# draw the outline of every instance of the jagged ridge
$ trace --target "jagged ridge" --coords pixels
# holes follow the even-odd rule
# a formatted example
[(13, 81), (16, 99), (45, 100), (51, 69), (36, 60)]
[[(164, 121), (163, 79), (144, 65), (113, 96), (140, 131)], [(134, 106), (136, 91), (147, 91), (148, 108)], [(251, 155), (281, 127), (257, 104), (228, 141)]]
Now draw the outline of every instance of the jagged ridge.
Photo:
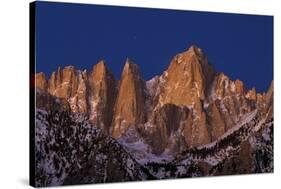
[[(192, 45), (187, 51), (180, 53), (173, 58), (167, 70), (162, 75), (156, 76), (147, 82), (142, 79), (138, 65), (127, 59), (119, 82), (115, 79), (103, 60), (94, 66), (91, 72), (76, 70), (73, 66), (69, 66), (52, 73), (51, 78), (47, 80), (44, 73), (36, 73), (36, 86), (41, 95), (37, 95), (37, 108), (62, 112), (67, 111), (70, 117), (74, 114), (78, 114), (99, 130), (105, 138), (113, 137), (114, 145), (122, 144), (118, 150), (122, 151), (121, 156), (127, 154), (136, 164), (135, 172), (141, 176), (127, 178), (126, 173), (121, 173), (121, 180), (156, 178), (165, 178), (210, 175), (227, 174), (227, 170), (221, 170), (222, 166), (229, 167), (229, 173), (233, 174), (243, 172), (240, 168), (232, 171), (230, 164), (239, 164), (241, 157), (247, 155), (247, 161), (262, 161), (259, 156), (264, 149), (272, 152), (272, 147), (260, 133), (266, 133), (272, 138), (270, 132), (273, 127), (273, 80), (267, 92), (258, 94), (254, 88), (246, 90), (241, 80), (232, 81), (223, 73), (217, 73), (212, 66), (208, 64), (208, 59), (201, 49)], [(232, 135), (233, 142), (238, 141), (237, 148), (230, 149), (231, 153), (226, 150), (226, 146), (233, 146), (232, 142), (224, 142), (225, 146), (217, 147), (222, 154), (227, 155), (219, 157), (215, 162), (213, 158), (218, 155), (205, 148), (201, 149), (202, 146), (218, 145)], [(80, 175), (94, 175), (83, 168), (83, 172), (69, 173), (69, 177), (76, 182), (110, 182), (100, 175), (104, 180), (85, 180)], [(260, 172), (273, 172), (273, 163), (259, 165), (248, 165), (247, 173)], [(256, 129), (261, 120), (265, 123), (263, 129), (248, 130), (248, 124), (252, 122), (253, 111), (257, 114), (259, 121), (252, 126)], [(231, 133), (236, 129), (237, 125), (241, 126), (245, 140), (241, 141), (240, 131)], [(205, 156), (210, 156), (210, 158), (197, 158), (198, 153)], [(113, 181), (120, 181), (116, 177), (112, 175)], [(273, 162), (273, 157), (268, 157), (269, 162)], [(85, 168), (92, 165), (85, 162)], [(253, 139), (258, 142), (249, 144)], [(232, 159), (228, 162), (225, 157)], [(93, 140), (100, 137), (93, 136)], [(182, 161), (189, 163), (182, 165)], [(67, 183), (66, 179), (61, 179)]]

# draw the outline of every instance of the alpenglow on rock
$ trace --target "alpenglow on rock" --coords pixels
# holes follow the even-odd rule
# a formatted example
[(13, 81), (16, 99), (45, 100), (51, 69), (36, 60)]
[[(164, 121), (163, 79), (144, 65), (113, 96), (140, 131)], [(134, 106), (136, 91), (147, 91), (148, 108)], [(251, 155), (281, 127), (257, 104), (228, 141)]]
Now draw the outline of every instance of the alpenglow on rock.
[(134, 64), (131, 60), (127, 59), (121, 77), (120, 84), (116, 101), (114, 111), (114, 115), (112, 123), (112, 137), (116, 138), (120, 137), (128, 128), (136, 126), (140, 124), (144, 124), (146, 118), (145, 109), (145, 102), (144, 83), (141, 77), (138, 65)]
[(73, 66), (59, 67), (49, 78), (42, 72), (35, 74), (36, 96), (35, 151), (36, 155), (35, 168), (35, 182), (37, 187), (77, 184), (148, 180), (235, 174), (264, 173), (273, 173), (273, 127), (274, 121), (273, 106), (274, 86), (272, 81), (267, 91), (259, 94), (254, 87), (248, 90), (240, 79), (233, 80), (221, 72), (216, 72), (210, 64), (203, 50), (193, 45), (185, 51), (174, 56), (167, 68), (161, 75), (156, 75), (147, 81), (143, 81), (138, 64), (127, 58), (124, 65), (120, 80), (115, 79), (112, 73), (107, 67), (105, 61), (101, 60), (92, 66), (92, 70), (78, 70)]
[(114, 104), (116, 96), (116, 92), (117, 84), (115, 79), (113, 75), (107, 68), (104, 61), (102, 60), (92, 68), (93, 70), (89, 77), (89, 97), (88, 95), (90, 109), (89, 111), (90, 121), (94, 124), (103, 129), (105, 133), (109, 134), (110, 127), (112, 119), (113, 113)]
[(273, 81), (267, 93), (257, 93), (254, 88), (247, 90), (239, 79), (233, 81), (223, 73), (217, 73), (210, 64), (203, 50), (193, 45), (185, 51), (174, 56), (169, 65), (162, 75), (156, 76), (147, 82), (143, 80), (138, 65), (128, 58), (125, 62), (120, 81), (116, 80), (111, 72), (107, 67), (104, 60), (99, 61), (90, 72), (77, 70), (72, 66), (68, 66), (63, 69), (59, 68), (47, 79), (44, 73), (37, 73), (35, 78), (37, 88), (42, 93), (46, 93), (45, 97), (53, 96), (69, 104), (70, 110), (74, 113), (79, 113), (85, 115), (91, 123), (103, 131), (105, 135), (118, 139), (124, 135), (129, 130), (135, 130), (145, 143), (152, 149), (152, 153), (159, 155), (165, 152), (175, 154), (191, 148), (207, 144), (218, 140), (226, 133), (241, 123), (246, 115), (256, 110), (261, 112), (271, 119), (273, 110)]
[(59, 98), (66, 99), (69, 103), (73, 112), (76, 112), (87, 113), (88, 109), (87, 92), (88, 89), (87, 84), (87, 75), (86, 71), (81, 72), (81, 71), (76, 70), (73, 66), (67, 66), (62, 70), (61, 71), (60, 66), (57, 71), (52, 73), (51, 77), (48, 82), (48, 92), (52, 95)]
[(195, 46), (191, 46), (188, 50), (175, 56), (172, 60), (168, 69), (165, 73), (165, 85), (160, 93), (159, 102), (161, 104), (171, 103), (177, 105), (184, 105), (189, 106), (193, 105), (196, 98), (203, 100), (206, 98), (210, 86), (213, 80), (214, 75), (214, 71), (212, 67), (208, 64), (208, 60), (201, 50)]

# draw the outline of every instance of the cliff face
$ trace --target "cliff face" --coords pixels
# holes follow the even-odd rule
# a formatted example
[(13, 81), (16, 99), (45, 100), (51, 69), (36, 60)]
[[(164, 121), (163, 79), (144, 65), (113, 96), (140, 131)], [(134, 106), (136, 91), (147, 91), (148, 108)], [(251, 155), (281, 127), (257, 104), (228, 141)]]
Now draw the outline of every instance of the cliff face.
[[(257, 93), (255, 89), (246, 90), (242, 81), (238, 80), (232, 81), (223, 73), (217, 73), (209, 63), (207, 58), (202, 49), (192, 45), (187, 51), (178, 54), (173, 58), (167, 70), (162, 75), (157, 76), (146, 82), (142, 78), (138, 65), (127, 59), (119, 82), (117, 82), (103, 60), (95, 64), (91, 72), (76, 70), (73, 66), (69, 66), (52, 73), (48, 81), (43, 73), (36, 73), (36, 88), (42, 92), (58, 98), (68, 104), (72, 112), (83, 114), (88, 117), (90, 122), (98, 127), (107, 135), (117, 139), (123, 136), (130, 129), (136, 130), (138, 134), (151, 149), (154, 154), (171, 153), (177, 153), (190, 148), (210, 143), (217, 140), (229, 130), (241, 122), (248, 113), (257, 110), (270, 119), (273, 115), (273, 82), (266, 93)], [(42, 98), (41, 103), (49, 98)]]
[(201, 49), (197, 48), (196, 46), (192, 46), (186, 51), (175, 56), (172, 60), (170, 65), (168, 69), (164, 74), (165, 82), (160, 94), (159, 101), (160, 104), (172, 103), (176, 105), (182, 105), (189, 106), (193, 105), (197, 98), (201, 100), (205, 100), (208, 92), (209, 87), (212, 81), (214, 76), (214, 72), (212, 67), (208, 64), (207, 59), (203, 53)]
[(88, 100), (89, 98), (90, 111), (89, 109), (90, 120), (91, 122), (104, 130), (109, 135), (110, 126), (112, 121), (113, 111), (116, 95), (117, 90), (116, 89), (116, 81), (112, 73), (107, 69), (104, 61), (100, 61), (99, 63), (94, 66), (89, 78), (89, 91), (90, 89)]
[(45, 91), (46, 91), (48, 86), (45, 74), (42, 72), (38, 73), (35, 75), (35, 84), (37, 88), (42, 90)]
[(269, 120), (272, 118), (273, 118), (274, 100), (273, 102), (274, 95), (273, 92), (274, 91), (273, 84), (274, 82), (272, 81), (270, 86), (266, 94), (265, 101), (265, 105), (266, 119)]
[(59, 98), (66, 99), (69, 103), (73, 112), (87, 113), (88, 109), (87, 92), (88, 94), (87, 79), (87, 75), (86, 71), (81, 72), (81, 71), (76, 70), (73, 66), (67, 66), (62, 71), (59, 67), (57, 71), (58, 72), (53, 72), (48, 82), (48, 92), (52, 95)]
[(115, 138), (119, 138), (129, 127), (133, 126), (137, 126), (140, 124), (144, 124), (146, 118), (145, 107), (144, 81), (141, 78), (140, 72), (138, 66), (130, 61), (132, 60), (127, 59), (121, 77), (120, 84), (116, 101), (114, 109), (114, 115), (112, 125), (112, 136)]
[(36, 186), (54, 186), (61, 185), (126, 181), (191, 177), (251, 173), (273, 173), (273, 161), (274, 87), (273, 80), (267, 91), (259, 94), (254, 87), (248, 91), (241, 80), (231, 80), (226, 74), (216, 72), (210, 64), (202, 49), (192, 46), (185, 51), (174, 56), (169, 65), (162, 75), (157, 75), (148, 81), (143, 80), (138, 65), (127, 59), (124, 66), (120, 80), (116, 80), (111, 72), (107, 67), (104, 60), (99, 61), (90, 71), (80, 71), (71, 66), (67, 66), (52, 73), (49, 79), (42, 73), (37, 73), (35, 78), (36, 90), (36, 118), (35, 133), (36, 169), (35, 174)]

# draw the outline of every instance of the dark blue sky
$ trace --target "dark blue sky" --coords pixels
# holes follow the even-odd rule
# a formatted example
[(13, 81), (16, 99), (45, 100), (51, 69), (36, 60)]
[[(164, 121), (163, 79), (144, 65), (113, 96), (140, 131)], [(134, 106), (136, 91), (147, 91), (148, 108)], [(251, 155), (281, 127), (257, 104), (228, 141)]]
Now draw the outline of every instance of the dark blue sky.
[(143, 78), (147, 80), (162, 73), (168, 66), (173, 56), (187, 49), (194, 44), (203, 49), (209, 60), (217, 71), (222, 71), (232, 79), (239, 79), (243, 81), (247, 88), (256, 87), (258, 91), (266, 91), (273, 77), (273, 16), (261, 16), (215, 13), (182, 11), (104, 6), (42, 2), (36, 2), (36, 66), (37, 72), (44, 71), (49, 78), (51, 72), (56, 70), (58, 66), (73, 65), (77, 68), (91, 70), (93, 65), (97, 63), (100, 59), (104, 59), (116, 78), (120, 78), (126, 57), (129, 57), (140, 66)]

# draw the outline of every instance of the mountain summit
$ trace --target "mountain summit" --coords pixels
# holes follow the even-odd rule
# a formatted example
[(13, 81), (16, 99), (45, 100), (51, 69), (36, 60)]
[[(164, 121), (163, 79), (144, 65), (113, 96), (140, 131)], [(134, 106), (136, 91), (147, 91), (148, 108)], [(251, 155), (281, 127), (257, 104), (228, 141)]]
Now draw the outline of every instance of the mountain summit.
[(263, 93), (257, 93), (254, 87), (248, 91), (241, 80), (233, 81), (223, 73), (217, 73), (210, 64), (203, 50), (193, 45), (187, 50), (174, 56), (166, 71), (148, 81), (143, 81), (139, 67), (131, 59), (127, 58), (122, 72), (121, 79), (117, 82), (103, 59), (94, 65), (92, 70), (77, 71), (74, 66), (60, 67), (47, 79), (44, 73), (37, 73), (35, 78), (36, 88), (36, 136), (35, 140), (36, 152), (36, 186), (62, 185), (67, 184), (108, 182), (206, 176), (232, 174), (273, 172), (273, 80), (268, 90)]
[(119, 138), (123, 134), (124, 134), (129, 127), (135, 126), (139, 124), (144, 124), (146, 116), (145, 111), (145, 95), (144, 91), (145, 89), (144, 83), (141, 77), (140, 71), (138, 65), (133, 63), (134, 62), (127, 58), (122, 74), (121, 78), (117, 97), (114, 109), (114, 115), (112, 125), (112, 136), (115, 138)]
[(254, 111), (259, 111), (272, 116), (273, 83), (267, 93), (257, 93), (254, 88), (246, 91), (242, 81), (238, 80), (233, 81), (223, 73), (217, 73), (210, 64), (202, 49), (193, 45), (185, 51), (174, 56), (166, 71), (161, 76), (156, 76), (149, 81), (143, 81), (138, 65), (128, 58), (125, 62), (120, 81), (116, 80), (111, 72), (107, 67), (104, 60), (99, 61), (90, 72), (77, 70), (72, 66), (68, 66), (62, 69), (59, 67), (57, 71), (53, 73), (48, 81), (43, 73), (36, 73), (36, 87), (42, 91), (67, 102), (72, 112), (82, 114), (88, 117), (91, 123), (102, 130), (106, 135), (118, 139), (125, 135), (130, 130), (135, 130), (138, 136), (150, 149), (153, 154), (159, 155), (165, 152), (173, 154), (195, 147), (207, 144), (217, 140), (244, 120), (246, 115)]

